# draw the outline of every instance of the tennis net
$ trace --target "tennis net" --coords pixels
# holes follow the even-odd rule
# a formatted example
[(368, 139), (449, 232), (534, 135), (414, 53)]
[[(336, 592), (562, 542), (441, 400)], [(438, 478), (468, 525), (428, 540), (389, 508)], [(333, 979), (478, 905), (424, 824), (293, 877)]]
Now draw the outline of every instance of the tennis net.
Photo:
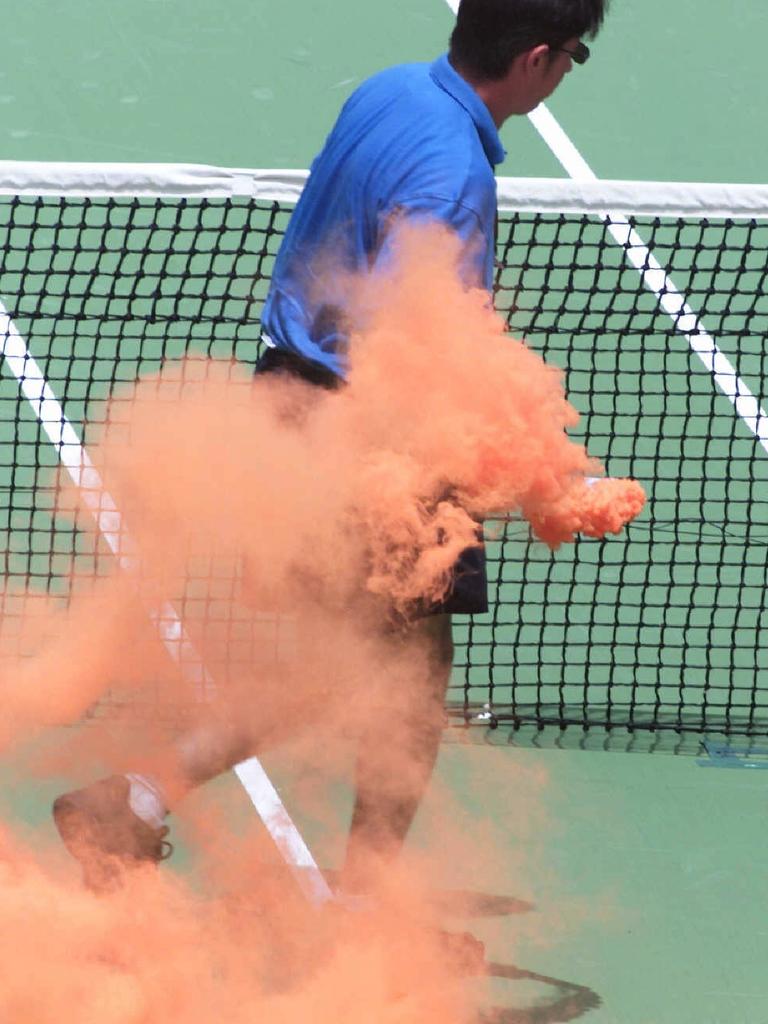
[[(617, 539), (584, 539), (554, 555), (530, 540), (525, 524), (511, 519), (488, 525), (492, 604), (489, 614), (455, 621), (457, 652), (447, 711), (456, 722), (594, 726), (768, 735), (765, 575), (768, 558), (768, 420), (762, 406), (768, 327), (768, 187), (501, 179), (499, 183), (499, 224), (495, 302), (511, 330), (564, 370), (569, 398), (582, 415), (578, 435), (614, 476), (636, 476), (649, 493), (648, 510)], [(68, 459), (82, 470), (82, 454), (101, 426), (106, 399), (137, 379), (201, 354), (221, 365), (255, 364), (260, 344), (259, 315), (275, 253), (306, 176), (302, 173), (152, 165), (0, 164), (0, 350), (0, 528), (2, 532), (1, 655), (19, 651), (29, 604), (41, 594), (66, 603), (73, 565), (99, 576), (115, 567), (107, 508), (96, 515), (98, 529), (62, 506), (56, 467)], [(267, 613), (257, 620), (231, 612), (238, 568), (213, 563), (196, 567), (159, 628), (184, 646), (183, 623), (197, 621), (226, 638), (228, 650), (290, 646), (291, 625)], [(160, 687), (148, 691), (146, 713), (159, 714), (165, 698)], [(207, 664), (198, 686), (225, 671), (224, 665)], [(120, 708), (119, 694), (101, 703), (99, 714)]]

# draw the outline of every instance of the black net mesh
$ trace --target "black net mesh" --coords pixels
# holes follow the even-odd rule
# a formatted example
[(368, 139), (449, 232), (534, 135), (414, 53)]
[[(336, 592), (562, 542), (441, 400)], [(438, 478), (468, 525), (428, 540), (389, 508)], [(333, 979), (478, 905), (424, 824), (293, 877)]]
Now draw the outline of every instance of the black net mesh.
[[(526, 524), (512, 520), (488, 525), (493, 604), (488, 615), (455, 620), (457, 651), (448, 712), (459, 721), (621, 726), (768, 735), (768, 686), (763, 682), (768, 541), (768, 454), (712, 380), (713, 357), (697, 357), (598, 216), (520, 214), (500, 218), (496, 302), (511, 330), (564, 370), (570, 399), (583, 415), (577, 432), (613, 476), (635, 476), (651, 499), (642, 517), (618, 538), (582, 541), (555, 554), (529, 540)], [(0, 200), (0, 300), (86, 446), (101, 425), (106, 399), (125, 385), (193, 354), (209, 356), (223, 366), (254, 365), (259, 352), (259, 313), (290, 208), (252, 200), (34, 199)], [(73, 565), (95, 576), (114, 570), (114, 556), (81, 515), (67, 508), (54, 472), (59, 459), (7, 359), (0, 377), (0, 529), (3, 533), (0, 656), (24, 649), (24, 624), (35, 601), (67, 602)], [(720, 218), (689, 220), (630, 219), (731, 364), (735, 384), (760, 398), (766, 371), (768, 224)], [(272, 614), (244, 614), (237, 603), (240, 567), (213, 559), (191, 566), (185, 592), (172, 596), (183, 622), (198, 624), (196, 636), (211, 675), (225, 675), (234, 658), (269, 649), (278, 659), (293, 644), (296, 624)], [(147, 680), (146, 713), (159, 715), (168, 699), (162, 680)], [(121, 704), (117, 693), (98, 707), (107, 715)], [(193, 383), (183, 372), (168, 384), (181, 390)], [(227, 665), (216, 663), (216, 650), (228, 649)], [(119, 418), (119, 400), (109, 414)]]

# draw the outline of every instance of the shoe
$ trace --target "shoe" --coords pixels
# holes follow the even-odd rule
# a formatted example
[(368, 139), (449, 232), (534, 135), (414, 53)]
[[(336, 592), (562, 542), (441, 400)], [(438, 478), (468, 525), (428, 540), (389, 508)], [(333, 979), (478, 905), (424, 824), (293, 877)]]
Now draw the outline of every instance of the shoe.
[(174, 849), (165, 838), (170, 830), (166, 827), (154, 828), (136, 815), (129, 804), (130, 782), (126, 776), (115, 775), (57, 798), (53, 806), (53, 816), (56, 827), (67, 849), (80, 863), (83, 869), (84, 884), (94, 892), (109, 892), (119, 887), (126, 872), (148, 863), (157, 863), (168, 858)]

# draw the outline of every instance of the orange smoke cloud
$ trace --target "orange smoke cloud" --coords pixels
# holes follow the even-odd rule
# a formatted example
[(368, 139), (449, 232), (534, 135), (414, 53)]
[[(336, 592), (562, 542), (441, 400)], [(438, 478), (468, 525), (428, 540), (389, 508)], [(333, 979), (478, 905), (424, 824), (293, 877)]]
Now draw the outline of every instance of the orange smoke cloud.
[[(387, 274), (374, 277), (361, 292), (361, 307), (367, 314), (365, 328), (353, 342), (350, 403), (358, 406), (353, 414), (355, 436), (365, 435), (384, 451), (374, 469), (378, 495), (388, 474), (399, 497), (406, 477), (405, 492), (429, 500), (449, 489), (457, 504), (477, 519), (518, 510), (530, 522), (536, 535), (553, 547), (572, 540), (579, 531), (595, 536), (618, 531), (641, 511), (645, 498), (636, 481), (614, 480), (590, 489), (585, 478), (601, 476), (603, 468), (565, 434), (578, 423), (578, 412), (566, 401), (561, 371), (547, 365), (527, 345), (506, 336), (503, 320), (489, 307), (486, 292), (461, 290), (455, 286), (456, 239), (440, 227), (401, 229), (398, 261)], [(439, 523), (446, 543), (459, 528), (460, 519)], [(375, 533), (379, 502), (373, 501), (369, 513), (369, 528)]]
[[(57, 869), (39, 864), (33, 852), (4, 833), (0, 838), (0, 898), (4, 910), (0, 940), (0, 1016), (4, 1021), (43, 1024), (206, 1024), (218, 1019), (243, 1024), (262, 1018), (281, 1024), (332, 1024), (364, 1018), (388, 1024), (422, 1024), (426, 1021), (460, 1024), (471, 1019), (468, 1003), (425, 922), (426, 911), (413, 884), (403, 877), (398, 882), (398, 905), (373, 916), (346, 914), (336, 909), (314, 910), (254, 870), (253, 898), (223, 899), (199, 895), (170, 873), (139, 872), (128, 878), (124, 890), (100, 898), (73, 886)], [(232, 856), (244, 856), (245, 850), (236, 848)]]
[[(189, 639), (217, 683), (228, 712), (265, 748), (303, 729), (332, 774), (335, 735), (364, 730), (383, 706), (410, 708), (408, 691), (424, 684), (426, 652), (396, 647), (383, 628), (393, 610), (444, 596), (457, 554), (476, 541), (477, 522), (497, 512), (520, 512), (549, 546), (621, 529), (643, 506), (643, 492), (634, 481), (587, 481), (602, 470), (566, 432), (578, 419), (564, 395), (561, 375), (523, 344), (507, 337), (485, 294), (458, 287), (456, 241), (440, 228), (402, 229), (393, 266), (350, 289), (358, 331), (352, 338), (349, 384), (332, 394), (278, 374), (252, 378), (227, 364), (197, 359), (171, 365), (114, 400), (112, 423), (89, 453), (130, 534), (134, 562), (73, 599), (67, 611), (42, 614), (36, 627), (52, 635), (29, 659), (3, 662), (4, 741), (23, 739), (40, 726), (76, 721), (109, 687), (122, 686), (125, 702), (144, 700), (146, 683), (180, 696), (186, 684), (156, 635), (150, 614), (170, 601), (182, 612)], [(337, 924), (277, 896), (268, 902), (275, 920), (255, 922), (201, 902), (177, 880), (138, 876), (126, 892), (98, 901), (48, 874), (8, 840), (0, 866), (0, 900), (13, 911), (4, 954), (0, 985), (0, 1017), (44, 1024), (62, 1019), (62, 1006), (79, 1005), (82, 1024), (196, 1024), (222, 1018), (236, 1024), (267, 1013), (276, 1022), (373, 1019), (396, 1024), (452, 1024), (472, 1015), (424, 920), (423, 885), (400, 874), (388, 882), (387, 912), (372, 924)], [(295, 994), (273, 994), (264, 980), (263, 954), (277, 933), (308, 937), (302, 952), (314, 966)], [(110, 770), (130, 768), (125, 735), (109, 744), (94, 726), (93, 741), (79, 735), (80, 757), (95, 748)], [(380, 761), (391, 779), (415, 772), (392, 735), (383, 735)], [(151, 754), (159, 733), (135, 728), (130, 736), (137, 759)], [(283, 618), (290, 626), (288, 641), (264, 642), (269, 628)], [(34, 986), (34, 973), (43, 957), (46, 987)], [(423, 907), (419, 925), (403, 908)]]
[(362, 325), (351, 341), (349, 385), (332, 395), (295, 380), (238, 377), (230, 367), (198, 360), (169, 366), (160, 378), (137, 384), (127, 420), (106, 433), (94, 456), (141, 554), (146, 600), (162, 600), (188, 575), (190, 553), (245, 560), (250, 598), (265, 607), (294, 609), (311, 589), (317, 606), (343, 608), (366, 590), (381, 599), (379, 609), (442, 597), (450, 581), (450, 568), (461, 550), (475, 542), (476, 521), (500, 512), (521, 512), (541, 539), (554, 548), (583, 531), (593, 537), (617, 531), (643, 508), (644, 494), (636, 481), (614, 480), (587, 484), (603, 470), (566, 432), (579, 418), (563, 392), (562, 375), (522, 343), (508, 337), (482, 291), (465, 291), (457, 285), (458, 242), (437, 226), (400, 229), (397, 260), (389, 269), (356, 283), (354, 320)]

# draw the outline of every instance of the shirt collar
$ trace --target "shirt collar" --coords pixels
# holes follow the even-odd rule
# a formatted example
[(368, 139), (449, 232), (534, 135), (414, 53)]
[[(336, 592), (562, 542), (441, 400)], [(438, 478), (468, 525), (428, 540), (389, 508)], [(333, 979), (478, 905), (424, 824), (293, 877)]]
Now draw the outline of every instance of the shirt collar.
[(444, 54), (431, 64), (430, 75), (434, 81), (469, 113), (476, 127), (486, 155), (492, 166), (500, 164), (506, 158), (506, 152), (501, 143), (498, 132), (488, 109), (477, 93), (467, 81), (460, 76), (450, 63), (447, 54)]

